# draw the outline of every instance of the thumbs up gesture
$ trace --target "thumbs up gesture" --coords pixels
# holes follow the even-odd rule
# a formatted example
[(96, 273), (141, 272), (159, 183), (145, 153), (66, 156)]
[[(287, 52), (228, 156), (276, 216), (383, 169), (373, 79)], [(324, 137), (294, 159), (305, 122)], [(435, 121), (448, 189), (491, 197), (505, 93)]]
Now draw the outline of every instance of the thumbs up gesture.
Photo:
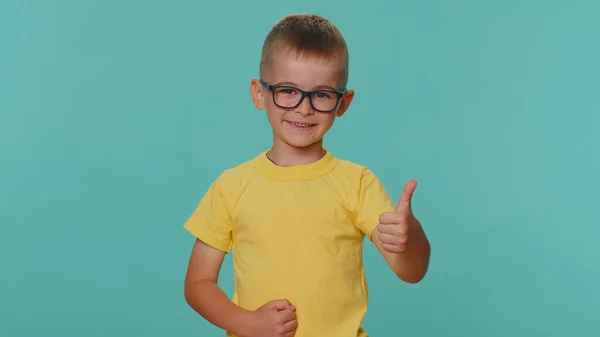
[(386, 252), (398, 254), (404, 252), (410, 243), (411, 237), (411, 230), (420, 225), (418, 221), (413, 214), (411, 205), (412, 197), (417, 185), (416, 181), (410, 180), (404, 187), (395, 211), (381, 214), (379, 220), (380, 222), (377, 228), (379, 233), (379, 239), (382, 243), (382, 247)]

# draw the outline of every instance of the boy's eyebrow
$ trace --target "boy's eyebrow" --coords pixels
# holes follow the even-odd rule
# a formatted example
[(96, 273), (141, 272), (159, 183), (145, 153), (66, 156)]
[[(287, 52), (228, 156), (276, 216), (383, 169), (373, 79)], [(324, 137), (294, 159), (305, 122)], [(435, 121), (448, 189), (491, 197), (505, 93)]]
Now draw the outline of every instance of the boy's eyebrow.
[[(288, 86), (300, 87), (299, 85), (293, 82), (287, 81), (281, 81), (283, 82), (278, 82), (273, 85), (281, 86), (279, 85)], [(320, 85), (315, 87), (311, 90), (325, 89), (334, 91), (338, 91), (338, 89), (328, 85)]]

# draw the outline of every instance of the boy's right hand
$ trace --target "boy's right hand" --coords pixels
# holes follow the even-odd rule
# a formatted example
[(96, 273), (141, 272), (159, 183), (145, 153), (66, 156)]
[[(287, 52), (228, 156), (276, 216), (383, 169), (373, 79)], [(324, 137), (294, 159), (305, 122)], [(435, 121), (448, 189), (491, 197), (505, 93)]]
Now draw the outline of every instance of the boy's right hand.
[(296, 318), (295, 307), (287, 300), (283, 299), (268, 302), (259, 308), (252, 312), (250, 327), (251, 327), (247, 337), (290, 337), (294, 336), (298, 325)]

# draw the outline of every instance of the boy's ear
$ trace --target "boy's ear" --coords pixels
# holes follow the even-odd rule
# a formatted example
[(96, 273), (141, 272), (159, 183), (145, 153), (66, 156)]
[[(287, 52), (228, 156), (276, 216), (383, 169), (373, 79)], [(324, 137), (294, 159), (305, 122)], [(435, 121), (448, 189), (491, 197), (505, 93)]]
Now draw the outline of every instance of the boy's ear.
[(264, 101), (265, 95), (264, 91), (265, 89), (263, 85), (256, 79), (252, 79), (250, 86), (251, 97), (253, 102), (255, 106), (258, 110), (262, 110), (265, 109), (265, 99)]
[(349, 107), (354, 97), (354, 92), (353, 90), (349, 90), (340, 101), (338, 110), (336, 114), (337, 117), (341, 117), (346, 111)]

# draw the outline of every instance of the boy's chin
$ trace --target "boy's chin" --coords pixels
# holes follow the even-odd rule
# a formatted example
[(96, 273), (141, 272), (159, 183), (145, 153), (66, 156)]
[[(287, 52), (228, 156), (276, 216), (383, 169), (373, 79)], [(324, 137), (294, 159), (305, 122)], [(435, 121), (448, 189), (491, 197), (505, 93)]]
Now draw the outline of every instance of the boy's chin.
[(294, 148), (303, 149), (313, 148), (319, 144), (321, 144), (321, 139), (316, 139), (318, 140), (303, 141), (295, 140), (297, 141), (291, 140), (287, 140), (286, 143)]
[(324, 136), (316, 133), (308, 134), (300, 134), (293, 132), (285, 132), (288, 130), (278, 130), (274, 128), (274, 134), (278, 141), (283, 143), (291, 147), (299, 149), (310, 148), (314, 149), (315, 146), (322, 144), (322, 140)]
[(321, 143), (322, 139), (323, 138), (313, 139), (315, 138), (306, 139), (308, 138), (303, 139), (300, 137), (284, 137), (279, 139), (284, 142), (284, 143), (291, 147), (299, 149), (310, 148), (314, 148), (314, 146), (316, 146)]

